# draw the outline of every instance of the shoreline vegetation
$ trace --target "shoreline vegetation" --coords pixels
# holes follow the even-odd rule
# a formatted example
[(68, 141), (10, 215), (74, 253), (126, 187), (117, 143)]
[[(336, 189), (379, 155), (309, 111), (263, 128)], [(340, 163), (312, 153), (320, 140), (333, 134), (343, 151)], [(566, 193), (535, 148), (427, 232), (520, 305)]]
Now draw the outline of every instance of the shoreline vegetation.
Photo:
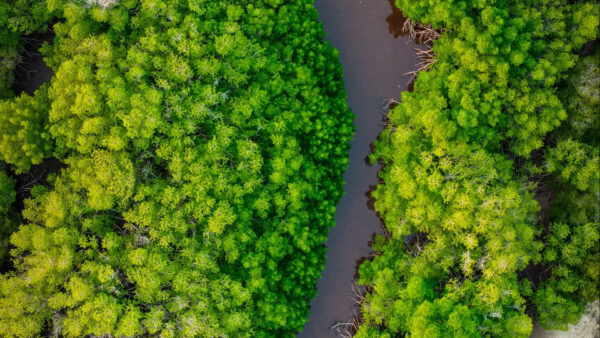
[(395, 3), (410, 19), (405, 20), (405, 32), (429, 45), (420, 55), (423, 60), (411, 74), (416, 78), (413, 92), (405, 92), (388, 115), (389, 124), (378, 138), (371, 160), (382, 164), (380, 183), (373, 193), (375, 208), (386, 226), (386, 236), (378, 236), (373, 244), (376, 255), (359, 266), (359, 284), (366, 288), (366, 294), (356, 293), (355, 298), (361, 305), (361, 314), (350, 323), (337, 323), (343, 337), (389, 337), (405, 334), (412, 336), (445, 337), (503, 335), (530, 337), (534, 319), (545, 328), (567, 330), (567, 324), (577, 323), (587, 303), (598, 299), (600, 209), (598, 135), (599, 118), (597, 114), (599, 92), (598, 4), (590, 2), (567, 3), (550, 1), (513, 4), (481, 3), (465, 8), (443, 1), (424, 3), (399, 0)]

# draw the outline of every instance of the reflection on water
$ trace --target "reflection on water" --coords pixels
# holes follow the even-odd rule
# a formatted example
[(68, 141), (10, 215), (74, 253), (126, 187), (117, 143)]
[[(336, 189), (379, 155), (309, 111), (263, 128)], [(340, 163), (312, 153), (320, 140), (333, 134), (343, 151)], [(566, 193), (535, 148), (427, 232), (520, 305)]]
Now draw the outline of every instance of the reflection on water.
[(402, 12), (395, 5), (395, 0), (388, 0), (391, 7), (392, 13), (385, 19), (388, 23), (388, 29), (391, 34), (396, 38), (404, 35), (403, 28), (406, 19)]

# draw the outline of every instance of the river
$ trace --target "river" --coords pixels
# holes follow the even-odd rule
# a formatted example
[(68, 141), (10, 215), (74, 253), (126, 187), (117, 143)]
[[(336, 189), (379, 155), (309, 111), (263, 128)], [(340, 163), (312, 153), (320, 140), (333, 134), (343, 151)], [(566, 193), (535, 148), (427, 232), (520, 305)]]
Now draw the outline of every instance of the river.
[(367, 165), (364, 158), (370, 154), (370, 146), (383, 128), (382, 120), (384, 109), (384, 100), (390, 98), (399, 99), (401, 91), (406, 90), (409, 77), (402, 75), (412, 70), (416, 63), (415, 44), (399, 34), (401, 19), (398, 14), (392, 15), (392, 6), (387, 0), (315, 0), (315, 6), (318, 11), (326, 33), (326, 40), (339, 50), (339, 55), (343, 70), (348, 105), (356, 115), (355, 123), (357, 127), (349, 155), (349, 166), (344, 176), (346, 193), (337, 206), (336, 226), (330, 229), (327, 245), (328, 251), (323, 276), (317, 282), (318, 296), (311, 302), (311, 312), (303, 330), (297, 337), (310, 338), (337, 337), (335, 330), (329, 328), (338, 322), (345, 322), (353, 318), (354, 305), (352, 288), (358, 260), (370, 253), (369, 242), (375, 233), (382, 233), (380, 222), (374, 211), (368, 208), (366, 194), (370, 187), (377, 184), (378, 167)]

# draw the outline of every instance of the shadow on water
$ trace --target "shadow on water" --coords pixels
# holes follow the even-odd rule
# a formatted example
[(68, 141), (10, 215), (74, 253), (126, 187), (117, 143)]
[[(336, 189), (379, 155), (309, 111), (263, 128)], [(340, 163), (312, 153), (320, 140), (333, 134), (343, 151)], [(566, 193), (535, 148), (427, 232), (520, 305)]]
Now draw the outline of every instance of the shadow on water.
[(16, 197), (13, 206), (16, 210), (21, 211), (24, 207), (24, 200), (30, 197), (30, 192), (33, 187), (37, 185), (49, 186), (48, 175), (54, 174), (58, 174), (60, 170), (68, 166), (56, 158), (46, 158), (39, 164), (31, 166), (30, 170), (28, 172), (18, 175), (13, 175), (16, 179), (16, 184), (15, 188), (16, 192)]
[(55, 35), (51, 29), (43, 33), (34, 33), (27, 36), (23, 37), (25, 44), (24, 51), (21, 55), (21, 61), (17, 66), (14, 72), (15, 80), (13, 87), (14, 92), (18, 95), (24, 92), (31, 95), (43, 84), (50, 81), (53, 75), (52, 69), (46, 65), (39, 50), (44, 42), (52, 43)]
[[(48, 176), (52, 174), (58, 174), (60, 170), (66, 168), (67, 166), (59, 160), (55, 158), (47, 158), (42, 161), (42, 163), (32, 166), (28, 172), (17, 175), (10, 169), (8, 171), (10, 176), (14, 178), (16, 182), (15, 187), (16, 196), (11, 208), (12, 215), (19, 214), (23, 211), (25, 204), (25, 200), (31, 197), (31, 189), (35, 186), (40, 185), (47, 186), (49, 185)], [(14, 269), (13, 261), (7, 258), (4, 262), (0, 261), (0, 273), (6, 273)]]
[(312, 302), (309, 316), (303, 331), (297, 337), (337, 337), (336, 331), (329, 329), (339, 322), (350, 322), (357, 313), (356, 288), (354, 284), (358, 264), (373, 257), (369, 244), (376, 234), (384, 233), (380, 219), (372, 209), (374, 203), (369, 193), (378, 182), (379, 164), (370, 165), (365, 159), (371, 152), (372, 144), (384, 127), (385, 109), (390, 107), (390, 99), (399, 100), (401, 91), (407, 90), (408, 77), (402, 75), (412, 70), (417, 62), (414, 49), (416, 45), (400, 34), (404, 21), (398, 16), (402, 13), (392, 10), (391, 0), (314, 0), (326, 33), (326, 40), (339, 50), (340, 61), (344, 71), (344, 79), (348, 105), (356, 115), (355, 123), (357, 127), (349, 154), (349, 166), (344, 176), (346, 193), (337, 206), (335, 227), (331, 228), (326, 245), (328, 250), (325, 268), (322, 276), (317, 282), (318, 295)]
[(400, 37), (404, 35), (403, 29), (406, 18), (403, 14), (401, 10), (395, 6), (395, 0), (388, 0), (391, 7), (392, 13), (385, 19), (388, 23), (388, 27), (389, 33), (393, 35), (396, 38)]
[[(42, 85), (50, 81), (54, 73), (51, 68), (46, 65), (39, 50), (45, 41), (51, 43), (55, 36), (53, 31), (50, 29), (44, 33), (35, 33), (22, 37), (24, 43), (24, 47), (20, 56), (21, 59), (14, 71), (14, 80), (12, 88), (16, 95), (20, 95), (24, 93), (31, 95)], [(39, 164), (31, 166), (30, 170), (17, 176), (12, 169), (8, 168), (9, 175), (14, 178), (16, 182), (15, 187), (16, 196), (11, 208), (15, 214), (21, 214), (24, 208), (25, 200), (31, 197), (31, 189), (37, 185), (49, 185), (48, 179), (48, 175), (53, 174), (57, 174), (61, 169), (66, 168), (66, 165), (56, 158), (46, 158)], [(0, 262), (0, 273), (5, 273), (14, 269), (13, 261), (7, 258), (4, 262)]]
[[(45, 33), (34, 33), (23, 37), (24, 44), (24, 48), (21, 54), (21, 60), (14, 71), (14, 80), (13, 89), (16, 95), (24, 93), (31, 95), (43, 84), (49, 82), (54, 74), (51, 68), (46, 65), (41, 54), (40, 49), (44, 42), (52, 43), (55, 35), (52, 29), (48, 29)], [(54, 173), (67, 166), (55, 158), (46, 158), (39, 164), (33, 165), (29, 171), (20, 175), (10, 174), (17, 180), (16, 187), (17, 193), (14, 208), (20, 212), (24, 206), (24, 200), (29, 197), (29, 191), (35, 185), (47, 185), (48, 183), (46, 179), (49, 174)]]

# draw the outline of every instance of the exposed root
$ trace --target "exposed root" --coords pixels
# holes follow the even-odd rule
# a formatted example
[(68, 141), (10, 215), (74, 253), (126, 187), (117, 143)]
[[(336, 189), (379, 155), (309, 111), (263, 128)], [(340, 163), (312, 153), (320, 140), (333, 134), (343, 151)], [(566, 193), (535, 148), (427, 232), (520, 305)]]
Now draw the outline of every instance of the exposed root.
[(417, 58), (419, 59), (419, 63), (417, 63), (415, 70), (406, 73), (403, 75), (411, 75), (411, 76), (408, 82), (415, 80), (419, 72), (428, 70), (430, 66), (432, 66), (436, 61), (435, 56), (432, 49), (430, 47), (426, 49), (413, 48), (417, 51)]
[(97, 5), (102, 8), (107, 8), (113, 5), (114, 4), (118, 3), (118, 0), (87, 0), (87, 2), (88, 6), (93, 7), (91, 6)]
[[(381, 227), (383, 231), (385, 237), (387, 238), (391, 238), (392, 236), (391, 232), (388, 229), (382, 221)], [(398, 127), (394, 126), (391, 128), (391, 132), (395, 132), (397, 128)]]
[(35, 172), (31, 170), (23, 175), (22, 173), (22, 178), (25, 183), (15, 192), (18, 194), (23, 194), (27, 193), (36, 185), (42, 184), (42, 182), (47, 176), (48, 168), (44, 167), (41, 171)]
[(427, 49), (419, 49), (415, 48), (419, 62), (416, 66), (416, 69), (404, 74), (411, 76), (408, 82), (409, 84), (415, 80), (419, 72), (428, 70), (431, 65), (436, 62), (432, 49), (433, 44), (441, 35), (444, 29), (435, 29), (430, 25), (426, 25), (422, 23), (411, 20), (407, 17), (403, 26), (403, 32), (411, 39), (419, 44), (426, 45)]
[(407, 251), (414, 257), (420, 256), (429, 241), (426, 234), (418, 232), (405, 237), (405, 243), (407, 247)]
[(330, 327), (330, 330), (335, 330), (337, 335), (343, 338), (352, 338), (353, 336), (352, 332), (357, 330), (357, 328), (353, 322), (349, 322), (345, 323), (341, 322), (339, 322), (334, 325)]
[(343, 338), (352, 338), (359, 328), (363, 321), (361, 316), (355, 313), (351, 322), (339, 322), (331, 326), (329, 330), (335, 330), (337, 335)]
[(391, 98), (387, 98), (383, 100), (383, 109), (382, 116), (383, 114), (381, 125), (386, 126), (390, 125), (390, 120), (389, 115), (390, 111), (400, 103), (396, 100)]
[(26, 75), (27, 79), (29, 79), (31, 78), (31, 74), (35, 74), (39, 72), (38, 71), (37, 69), (29, 69), (22, 65), (22, 63), (20, 63), (16, 65), (16, 70)]
[(365, 294), (369, 291), (367, 286), (359, 286), (355, 279), (351, 287), (352, 287), (352, 295), (351, 297), (354, 302), (355, 306), (352, 310), (351, 317), (352, 319), (346, 322), (338, 322), (330, 327), (329, 330), (334, 330), (337, 335), (343, 338), (350, 338), (354, 336), (364, 321), (359, 309), (364, 300)]
[(353, 293), (351, 297), (355, 304), (356, 305), (360, 307), (364, 299), (364, 289), (359, 286), (355, 280), (352, 285), (352, 291)]
[(387, 98), (383, 100), (384, 105), (384, 109), (392, 109), (401, 102), (392, 98)]
[(425, 25), (419, 22), (412, 21), (407, 17), (404, 23), (403, 28), (404, 33), (408, 35), (412, 39), (419, 44), (433, 44), (433, 42), (441, 36), (442, 29), (435, 29), (430, 25)]

